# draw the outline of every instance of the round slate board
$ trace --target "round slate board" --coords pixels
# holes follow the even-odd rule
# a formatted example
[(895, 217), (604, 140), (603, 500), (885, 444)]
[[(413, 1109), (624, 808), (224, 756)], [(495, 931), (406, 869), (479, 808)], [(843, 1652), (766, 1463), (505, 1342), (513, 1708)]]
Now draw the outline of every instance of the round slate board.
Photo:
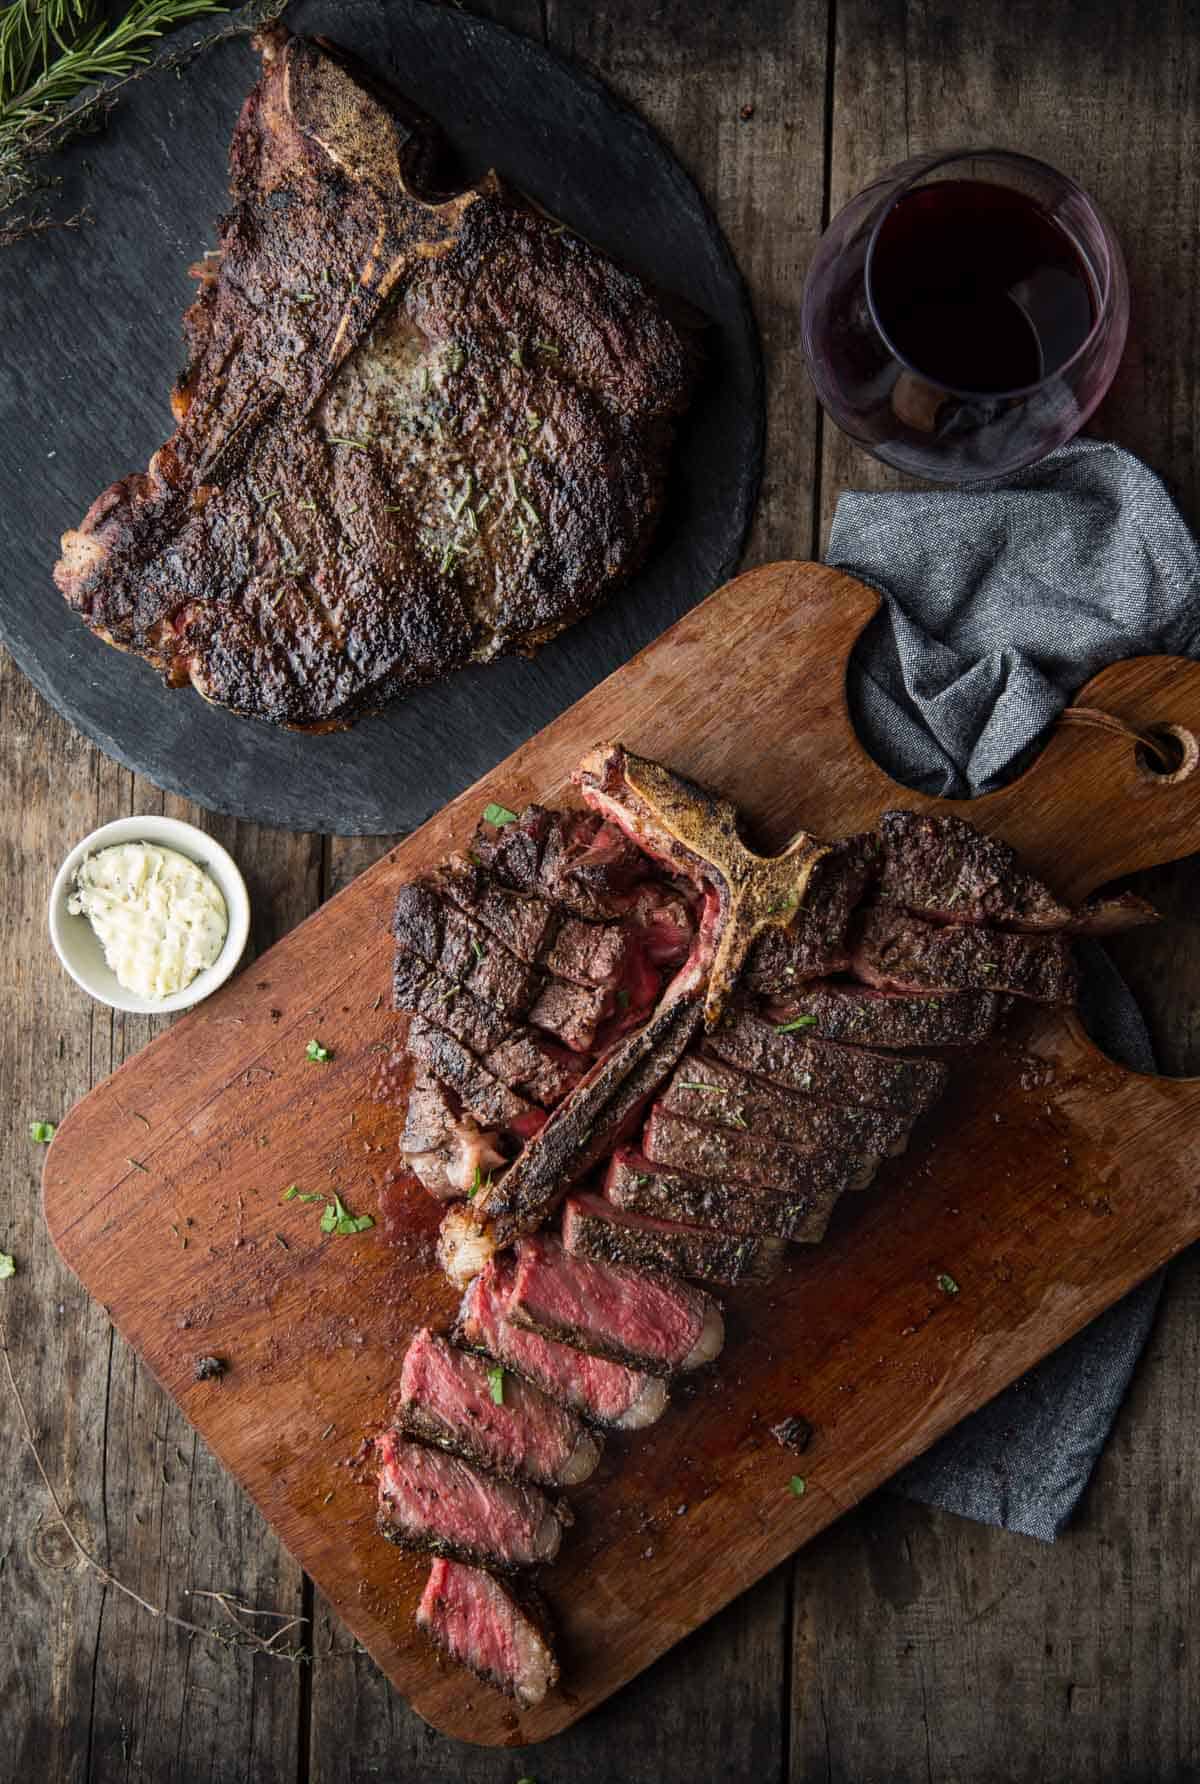
[(661, 528), (645, 570), (537, 656), (468, 669), (341, 734), (304, 737), (214, 710), (190, 690), (168, 691), (148, 665), (99, 643), (67, 608), (49, 579), (60, 536), (114, 478), (141, 467), (170, 431), (167, 397), (182, 358), (180, 319), (194, 291), (186, 269), (212, 242), (225, 203), (227, 143), (258, 62), (245, 40), (219, 44), (181, 72), (148, 77), (118, 106), (105, 132), (63, 156), (63, 205), (87, 204), (95, 220), (81, 232), (59, 231), (5, 251), (0, 266), (7, 347), (0, 373), (0, 501), (6, 522), (7, 560), (0, 584), (0, 631), (23, 670), (59, 711), (110, 755), (164, 787), (224, 813), (284, 827), (348, 834), (410, 831), (726, 579), (736, 565), (759, 485), (764, 425), (761, 357), (747, 293), (720, 230), (694, 185), (652, 130), (588, 74), (501, 26), (419, 0), (298, 0), (286, 17), (293, 31), (327, 35), (377, 69), (440, 122), (472, 179), (491, 165), (573, 227), (662, 288), (684, 295), (710, 319), (711, 371), (682, 431)]

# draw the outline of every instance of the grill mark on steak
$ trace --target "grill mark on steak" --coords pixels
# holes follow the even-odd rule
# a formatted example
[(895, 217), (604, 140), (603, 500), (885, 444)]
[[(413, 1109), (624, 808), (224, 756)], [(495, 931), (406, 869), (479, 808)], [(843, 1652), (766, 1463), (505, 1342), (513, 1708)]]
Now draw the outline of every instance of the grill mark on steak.
[(448, 1031), (473, 1051), (482, 1055), (501, 1044), (512, 1031), (510, 1020), (489, 1004), (469, 991), (458, 981), (430, 965), (406, 947), (401, 947), (396, 952), (393, 976), (393, 1006), (398, 1011), (422, 1016)]
[(553, 1651), (548, 1620), (540, 1600), (527, 1590), (518, 1598), (487, 1571), (444, 1559), (435, 1559), (415, 1617), (417, 1625), (442, 1652), (490, 1686), (515, 1699), (525, 1710), (537, 1707), (558, 1681), (559, 1669)]
[(687, 405), (698, 365), (693, 336), (642, 281), (548, 218), (491, 174), (458, 195), (434, 202), (421, 195), (444, 146), (438, 129), (408, 106), (404, 124), (344, 59), (276, 27), (262, 33), (263, 74), (243, 107), (230, 148), (232, 207), (185, 324), (191, 359), (171, 402), (179, 425), (148, 467), (107, 489), (63, 542), (54, 580), (97, 635), (145, 658), (167, 678), (243, 715), (308, 729), (345, 725), (415, 686), (502, 652), (533, 649), (591, 608), (644, 558), (660, 511), (675, 419)]
[(572, 1089), (584, 1068), (584, 1062), (572, 1058), (560, 1050), (544, 1046), (529, 1029), (518, 1029), (485, 1056), (484, 1063), (488, 1070), (512, 1089), (525, 1095), (544, 1108), (550, 1109)]
[(776, 1189), (794, 1198), (810, 1198), (828, 1189), (836, 1191), (866, 1186), (878, 1165), (879, 1155), (846, 1148), (802, 1151), (779, 1140), (707, 1124), (675, 1115), (657, 1103), (653, 1108), (642, 1138), (642, 1150), (655, 1164), (702, 1176)]
[(866, 912), (854, 952), (854, 970), (861, 979), (882, 989), (921, 993), (977, 989), (997, 991), (1048, 1004), (1071, 1004), (1077, 996), (1078, 977), (1068, 936), (1056, 931), (1041, 934), (1013, 933), (976, 924), (952, 925), (927, 923), (894, 906), (879, 905)]
[(621, 1149), (613, 1156), (605, 1181), (605, 1193), (616, 1207), (734, 1235), (761, 1234), (803, 1244), (817, 1243), (823, 1237), (840, 1193), (835, 1187), (815, 1194), (810, 1198), (793, 1198), (774, 1187), (764, 1188), (737, 1182), (724, 1182), (663, 1169), (635, 1150)]
[(579, 1485), (594, 1472), (602, 1446), (571, 1412), (519, 1376), (499, 1372), (499, 1401), (493, 1391), (494, 1370), (487, 1360), (451, 1344), (444, 1338), (423, 1327), (414, 1334), (404, 1358), (398, 1397), (392, 1409), (392, 1425), (413, 1436), (450, 1450), (476, 1465), (552, 1487)]
[(705, 1044), (723, 1061), (785, 1087), (833, 1102), (864, 1105), (914, 1117), (928, 1109), (942, 1093), (949, 1075), (944, 1063), (924, 1056), (904, 1057), (807, 1037), (807, 1031), (783, 1034), (744, 1009), (710, 1033)]
[(877, 869), (880, 853), (878, 838), (865, 833), (830, 845), (829, 853), (817, 861), (803, 906), (785, 927), (773, 926), (762, 930), (750, 950), (740, 983), (753, 993), (768, 994), (791, 991), (798, 982), (846, 970), (850, 963), (849, 932), (851, 919)]
[(520, 1240), (507, 1316), (511, 1322), (594, 1354), (658, 1375), (690, 1371), (714, 1360), (723, 1345), (724, 1324), (717, 1302), (690, 1284), (618, 1269), (568, 1254), (558, 1242), (541, 1233)]
[(457, 1456), (406, 1439), (392, 1430), (374, 1440), (380, 1463), (378, 1479), (378, 1527), (381, 1534), (401, 1547), (507, 1571), (552, 1561), (559, 1550), (565, 1518), (564, 1508), (555, 1508), (535, 1486), (479, 1472)]
[(453, 857), (429, 875), (429, 883), (447, 900), (485, 929), (526, 965), (536, 965), (558, 929), (561, 918), (548, 904), (539, 899), (522, 895), (493, 884), (481, 867), (462, 857)]
[(772, 1000), (767, 1007), (768, 1018), (777, 1026), (810, 1018), (809, 1032), (816, 1037), (843, 1043), (888, 1049), (976, 1045), (993, 1034), (1009, 1001), (994, 991), (968, 991), (930, 995), (885, 991), (861, 985), (811, 983), (793, 997)]
[(738, 1237), (639, 1213), (623, 1211), (597, 1194), (584, 1194), (568, 1198), (563, 1208), (562, 1237), (565, 1248), (572, 1255), (621, 1268), (683, 1276), (730, 1287), (745, 1281), (764, 1282), (776, 1273), (782, 1262), (784, 1246), (781, 1239), (761, 1237)]
[(526, 1012), (538, 989), (538, 974), (506, 948), (482, 926), (445, 901), (433, 886), (416, 880), (399, 888), (393, 911), (393, 935), (402, 948), (407, 949), (509, 1019)]
[(660, 1109), (698, 1121), (785, 1141), (800, 1152), (844, 1150), (868, 1154), (894, 1154), (904, 1150), (911, 1123), (906, 1117), (880, 1110), (825, 1103), (813, 1096), (794, 1093), (696, 1053), (687, 1054), (658, 1099)]
[(457, 1332), (461, 1341), (484, 1351), (596, 1425), (623, 1430), (638, 1430), (657, 1422), (667, 1405), (667, 1389), (662, 1379), (618, 1363), (585, 1354), (567, 1345), (514, 1325), (506, 1318), (516, 1267), (512, 1253), (494, 1257), (467, 1287), (459, 1312)]

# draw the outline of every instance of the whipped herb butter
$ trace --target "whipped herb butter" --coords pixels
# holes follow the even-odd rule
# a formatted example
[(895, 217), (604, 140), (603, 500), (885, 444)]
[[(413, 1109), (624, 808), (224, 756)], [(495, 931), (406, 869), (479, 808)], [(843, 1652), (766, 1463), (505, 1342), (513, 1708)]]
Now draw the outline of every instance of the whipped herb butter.
[(222, 892), (206, 872), (175, 850), (148, 843), (126, 842), (105, 848), (81, 862), (67, 909), (73, 915), (86, 915), (102, 946), (107, 963), (124, 989), (152, 1000), (179, 992), (218, 958), (228, 932), (228, 914)]

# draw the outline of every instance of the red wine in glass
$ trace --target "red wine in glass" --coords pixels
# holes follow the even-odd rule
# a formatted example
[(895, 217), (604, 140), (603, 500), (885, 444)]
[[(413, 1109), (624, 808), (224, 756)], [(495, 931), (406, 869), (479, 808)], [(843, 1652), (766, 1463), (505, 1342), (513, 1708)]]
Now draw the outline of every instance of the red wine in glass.
[(803, 294), (803, 340), (809, 367), (824, 407), (844, 430), (884, 461), (934, 481), (989, 479), (1032, 462), (1076, 433), (1108, 388), (1123, 348), (1128, 318), (1127, 280), (1119, 246), (1095, 204), (1073, 182), (1028, 157), (990, 151), (924, 158), (888, 173), (839, 212), (818, 248)]

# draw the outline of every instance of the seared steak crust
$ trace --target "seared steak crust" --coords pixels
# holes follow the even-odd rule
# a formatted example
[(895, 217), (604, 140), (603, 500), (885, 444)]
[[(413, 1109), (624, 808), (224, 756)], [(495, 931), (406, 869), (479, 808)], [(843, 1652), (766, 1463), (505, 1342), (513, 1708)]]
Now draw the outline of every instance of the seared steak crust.
[(894, 906), (880, 904), (867, 912), (854, 952), (854, 971), (865, 981), (880, 988), (920, 993), (965, 990), (991, 990), (1049, 1004), (1071, 1004), (1077, 996), (1078, 978), (1069, 937), (1061, 932), (1017, 934), (976, 924), (950, 925), (926, 922)]
[(653, 1107), (642, 1141), (644, 1152), (655, 1164), (702, 1176), (779, 1190), (794, 1199), (811, 1199), (827, 1190), (841, 1191), (862, 1186), (871, 1178), (879, 1156), (846, 1149), (803, 1152), (781, 1141), (687, 1119), (670, 1113), (660, 1102)]
[(790, 998), (771, 1000), (770, 1013), (777, 1026), (803, 1021), (809, 1023), (808, 1031), (814, 1038), (887, 1049), (976, 1045), (993, 1033), (1008, 1001), (993, 991), (970, 991), (933, 995), (891, 992), (849, 983), (812, 983)]
[(722, 1181), (664, 1169), (638, 1153), (624, 1149), (614, 1155), (605, 1180), (606, 1195), (618, 1208), (734, 1235), (764, 1234), (799, 1243), (816, 1243), (823, 1237), (840, 1192), (835, 1187), (804, 1197), (793, 1197), (785, 1191), (729, 1181)]
[(879, 821), (883, 847), (880, 893), (883, 900), (922, 915), (956, 923), (1004, 924), (1026, 929), (1057, 929), (1069, 924), (1072, 913), (1045, 885), (1024, 871), (1012, 847), (979, 831), (962, 818), (894, 810), (885, 813)]
[(570, 1254), (627, 1269), (674, 1274), (730, 1287), (744, 1281), (766, 1281), (776, 1272), (783, 1258), (783, 1241), (777, 1238), (739, 1237), (638, 1213), (623, 1212), (600, 1196), (592, 1194), (568, 1198), (563, 1211), (563, 1243)]
[(592, 607), (645, 556), (661, 505), (674, 421), (687, 404), (697, 365), (692, 338), (642, 282), (535, 209), (492, 174), (445, 201), (424, 196), (443, 153), (439, 131), (407, 106), (404, 119), (320, 45), (273, 28), (262, 35), (263, 75), (244, 106), (231, 147), (232, 208), (185, 323), (191, 360), (172, 399), (178, 430), (147, 468), (110, 487), (63, 542), (55, 581), (98, 636), (148, 659), (173, 686), (192, 682), (205, 697), (244, 715), (302, 728), (336, 727), (468, 662), (536, 647)]
[(699, 1054), (687, 1054), (659, 1098), (659, 1107), (671, 1113), (757, 1135), (777, 1138), (802, 1151), (852, 1150), (861, 1153), (886, 1154), (903, 1150), (911, 1123), (907, 1118), (888, 1111), (827, 1103), (811, 1095), (796, 1094)]
[(865, 1105), (915, 1117), (935, 1102), (947, 1082), (947, 1069), (940, 1061), (925, 1057), (900, 1057), (810, 1037), (812, 1030), (784, 1033), (746, 1011), (740, 1011), (707, 1036), (707, 1047), (721, 1059), (744, 1071), (773, 1080), (781, 1086), (833, 1102)]

